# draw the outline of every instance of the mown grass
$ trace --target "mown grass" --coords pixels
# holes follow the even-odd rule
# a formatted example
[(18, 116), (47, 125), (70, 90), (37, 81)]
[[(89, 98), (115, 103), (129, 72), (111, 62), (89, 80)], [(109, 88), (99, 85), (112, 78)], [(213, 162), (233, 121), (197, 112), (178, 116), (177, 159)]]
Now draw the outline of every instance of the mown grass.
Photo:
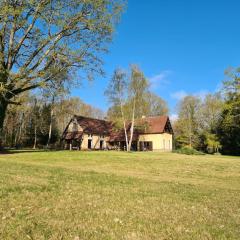
[(234, 157), (212, 156), (190, 156), (171, 153), (137, 153), (109, 152), (90, 152), (65, 151), (61, 152), (17, 152), (12, 154), (0, 155), (0, 239), (79, 239), (83, 240), (96, 239), (201, 239), (240, 239), (240, 158)]

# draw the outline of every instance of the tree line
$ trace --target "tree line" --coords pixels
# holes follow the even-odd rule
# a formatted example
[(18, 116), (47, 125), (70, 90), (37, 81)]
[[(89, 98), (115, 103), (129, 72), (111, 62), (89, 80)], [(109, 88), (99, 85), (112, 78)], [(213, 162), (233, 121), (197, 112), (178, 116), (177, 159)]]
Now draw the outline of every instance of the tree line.
[(105, 113), (101, 110), (83, 102), (80, 98), (76, 97), (61, 98), (53, 100), (51, 97), (44, 95), (36, 97), (35, 95), (26, 95), (26, 94), (21, 97), (25, 104), (19, 105), (11, 105), (8, 109), (4, 123), (3, 142), (5, 147), (24, 148), (22, 147), (39, 148), (59, 148), (61, 145), (61, 136), (67, 125), (74, 114), (101, 119), (105, 118)]
[(216, 153), (220, 152), (224, 154), (235, 155), (240, 155), (240, 68), (233, 68), (226, 71), (227, 80), (223, 82), (223, 86), (219, 92), (212, 94), (208, 94), (202, 99), (199, 97), (190, 95), (183, 98), (178, 105), (178, 119), (174, 122), (175, 142), (175, 147), (180, 148), (186, 146), (208, 153)]

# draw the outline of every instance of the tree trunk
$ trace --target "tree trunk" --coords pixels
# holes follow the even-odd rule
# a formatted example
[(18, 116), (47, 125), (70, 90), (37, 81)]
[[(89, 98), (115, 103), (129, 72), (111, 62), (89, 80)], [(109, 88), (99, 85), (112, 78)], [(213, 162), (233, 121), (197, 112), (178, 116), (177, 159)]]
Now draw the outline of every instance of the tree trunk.
[(17, 141), (17, 145), (19, 145), (21, 141), (22, 137), (22, 131), (24, 127), (24, 119), (25, 115), (23, 112), (20, 125), (18, 138)]
[(35, 122), (34, 131), (34, 142), (33, 149), (36, 149), (37, 137), (37, 126)]
[(125, 121), (123, 109), (122, 102), (120, 103), (121, 109), (121, 113), (123, 122), (124, 130), (126, 145), (126, 149), (128, 152), (128, 138), (126, 126), (126, 122)]
[(130, 138), (128, 146), (128, 151), (131, 151), (132, 142), (134, 129), (134, 120), (132, 120), (130, 132)]
[(50, 143), (52, 133), (52, 129), (53, 115), (54, 111), (53, 113), (54, 98), (54, 97), (53, 95), (51, 106), (50, 119), (49, 129), (48, 138), (48, 140), (46, 146), (46, 148), (48, 148)]
[(8, 104), (4, 99), (0, 99), (0, 151), (3, 150), (3, 127), (4, 121), (6, 114)]
[(36, 116), (37, 112), (36, 110), (37, 106), (37, 100), (35, 97), (34, 102), (34, 140), (33, 149), (36, 149), (37, 139), (37, 114)]
[(189, 146), (192, 147), (192, 127), (190, 126), (192, 126), (190, 122), (189, 129)]
[(14, 140), (14, 145), (16, 148), (17, 144), (17, 140), (19, 135), (20, 125), (16, 131), (15, 137)]
[(46, 146), (46, 148), (48, 148), (50, 143), (52, 132), (52, 113), (51, 116), (49, 127), (48, 140)]
[(131, 148), (133, 136), (134, 131), (135, 117), (135, 101), (134, 99), (133, 110), (132, 115), (132, 119), (130, 133), (130, 138), (128, 146), (128, 151), (131, 151)]

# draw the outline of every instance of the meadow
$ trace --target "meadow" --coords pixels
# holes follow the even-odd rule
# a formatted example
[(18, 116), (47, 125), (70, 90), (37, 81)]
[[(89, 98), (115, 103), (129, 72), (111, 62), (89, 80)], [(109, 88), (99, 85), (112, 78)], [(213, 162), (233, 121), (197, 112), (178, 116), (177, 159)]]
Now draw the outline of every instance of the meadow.
[(141, 240), (182, 239), (240, 239), (240, 157), (234, 157), (205, 155), (201, 156), (191, 156), (172, 153), (152, 153), (97, 152), (62, 151), (56, 152), (24, 152), (19, 151), (0, 155), (0, 239), (7, 240), (31, 239), (42, 240), (46, 239), (57, 240), (61, 239), (82, 240), (105, 240), (137, 239)]

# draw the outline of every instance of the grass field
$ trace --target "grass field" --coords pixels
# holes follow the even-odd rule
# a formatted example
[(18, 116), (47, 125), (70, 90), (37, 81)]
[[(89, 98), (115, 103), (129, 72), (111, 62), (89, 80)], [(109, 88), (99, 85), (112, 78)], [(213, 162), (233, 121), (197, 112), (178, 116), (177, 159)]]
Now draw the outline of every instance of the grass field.
[(109, 152), (64, 152), (17, 152), (13, 154), (0, 155), (0, 240), (27, 239), (70, 239), (74, 240), (107, 239), (134, 239), (144, 240), (151, 239), (240, 239), (240, 158), (234, 157), (210, 156), (190, 156), (171, 153), (137, 153)]

